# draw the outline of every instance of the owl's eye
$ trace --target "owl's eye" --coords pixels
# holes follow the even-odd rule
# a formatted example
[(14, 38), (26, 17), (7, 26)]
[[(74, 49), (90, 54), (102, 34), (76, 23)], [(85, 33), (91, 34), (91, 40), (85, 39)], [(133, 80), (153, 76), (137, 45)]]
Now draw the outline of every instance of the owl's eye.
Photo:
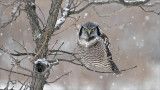
[(87, 29), (85, 27), (84, 30), (85, 31), (87, 32)]
[(91, 30), (93, 33), (95, 29), (91, 29)]

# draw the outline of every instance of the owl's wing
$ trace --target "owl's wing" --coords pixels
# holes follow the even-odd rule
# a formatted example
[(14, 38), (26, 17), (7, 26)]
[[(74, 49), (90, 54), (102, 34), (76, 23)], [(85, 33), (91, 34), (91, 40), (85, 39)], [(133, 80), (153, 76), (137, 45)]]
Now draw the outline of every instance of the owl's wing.
[(110, 63), (110, 67), (111, 71), (112, 71), (116, 74), (119, 74), (120, 72), (118, 68), (115, 63), (114, 63), (112, 59), (112, 55), (109, 49), (109, 45), (110, 45), (108, 38), (105, 34), (102, 34), (101, 37), (104, 41), (105, 46), (108, 59), (109, 63)]

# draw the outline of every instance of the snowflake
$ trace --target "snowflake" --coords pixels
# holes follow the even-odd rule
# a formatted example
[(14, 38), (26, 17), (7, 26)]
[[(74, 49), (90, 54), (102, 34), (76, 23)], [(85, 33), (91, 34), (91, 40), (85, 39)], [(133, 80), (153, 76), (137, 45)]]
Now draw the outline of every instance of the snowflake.
[(115, 86), (115, 83), (113, 81), (112, 86)]
[(77, 25), (77, 27), (79, 30), (81, 26), (79, 25)]
[(17, 7), (13, 7), (15, 8), (12, 8), (12, 14), (16, 13), (17, 9)]
[(119, 28), (120, 30), (124, 29), (124, 25), (120, 25)]
[(0, 36), (3, 36), (3, 33), (0, 33)]
[(136, 40), (136, 38), (137, 37), (133, 36), (133, 40)]
[(31, 28), (28, 28), (28, 32), (30, 29)]
[(101, 79), (103, 79), (103, 76), (101, 75), (98, 77)]
[(149, 16), (145, 16), (145, 20), (149, 20), (151, 18)]
[(84, 16), (85, 19), (88, 15), (88, 13), (85, 13)]
[(136, 42), (136, 45), (138, 48), (142, 48), (144, 45), (144, 40), (140, 40), (142, 41)]

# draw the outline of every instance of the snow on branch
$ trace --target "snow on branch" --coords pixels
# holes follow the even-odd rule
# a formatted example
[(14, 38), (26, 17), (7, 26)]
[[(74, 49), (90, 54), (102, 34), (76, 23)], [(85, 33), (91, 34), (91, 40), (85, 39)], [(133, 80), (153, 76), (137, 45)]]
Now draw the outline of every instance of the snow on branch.
[(50, 65), (45, 58), (41, 59), (37, 59), (34, 63), (37, 64), (41, 62), (42, 64), (48, 66), (46, 65)]
[(69, 8), (68, 10), (68, 8), (64, 8), (63, 11), (62, 17), (59, 18), (56, 23), (55, 28), (59, 28), (65, 21), (68, 15)]
[(68, 16), (68, 13), (70, 9), (69, 10), (70, 6), (70, 2), (69, 4), (70, 0), (66, 0), (65, 4), (65, 8), (64, 6), (62, 15), (57, 21), (54, 28), (57, 29), (63, 24)]
[(150, 1), (151, 0), (136, 0), (132, 1), (124, 0), (119, 0), (123, 5), (130, 6), (137, 6), (141, 4), (144, 4)]

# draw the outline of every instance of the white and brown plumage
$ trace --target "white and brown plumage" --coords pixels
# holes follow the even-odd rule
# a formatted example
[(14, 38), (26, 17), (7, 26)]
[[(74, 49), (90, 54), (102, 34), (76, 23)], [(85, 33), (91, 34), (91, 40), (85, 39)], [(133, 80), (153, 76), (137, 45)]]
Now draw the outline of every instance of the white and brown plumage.
[(109, 69), (115, 73), (115, 74), (119, 74), (120, 72), (116, 65), (113, 61), (112, 59), (112, 55), (109, 49), (109, 42), (107, 36), (103, 34), (102, 33), (98, 25), (94, 23), (90, 22), (87, 22), (83, 24), (79, 32), (79, 36), (78, 43), (79, 54), (81, 58), (82, 63), (86, 66), (88, 67), (93, 66), (91, 67), (96, 67), (100, 68)]

